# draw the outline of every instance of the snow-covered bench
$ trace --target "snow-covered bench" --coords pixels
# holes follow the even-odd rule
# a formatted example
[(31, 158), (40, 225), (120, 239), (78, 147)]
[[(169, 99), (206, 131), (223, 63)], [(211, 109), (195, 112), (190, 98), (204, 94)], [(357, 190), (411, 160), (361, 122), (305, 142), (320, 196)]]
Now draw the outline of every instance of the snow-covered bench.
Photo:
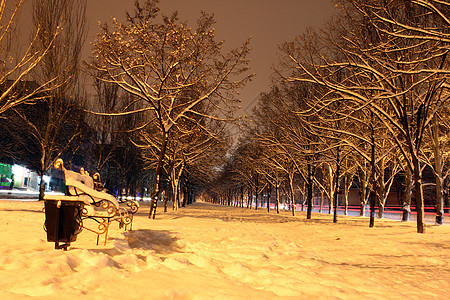
[[(97, 245), (101, 234), (105, 234), (105, 245), (107, 239), (109, 227), (112, 221), (118, 221), (121, 228), (132, 224), (133, 216), (137, 209), (134, 211), (128, 208), (121, 208), (116, 198), (112, 195), (103, 190), (101, 191), (97, 190), (92, 177), (82, 168), (79, 173), (65, 169), (63, 163), (62, 159), (58, 159), (53, 166), (57, 169), (61, 169), (64, 173), (65, 185), (65, 195), (45, 195), (43, 200), (58, 201), (83, 201), (83, 209), (81, 215), (82, 227), (97, 234)], [(87, 221), (93, 221), (93, 223)]]

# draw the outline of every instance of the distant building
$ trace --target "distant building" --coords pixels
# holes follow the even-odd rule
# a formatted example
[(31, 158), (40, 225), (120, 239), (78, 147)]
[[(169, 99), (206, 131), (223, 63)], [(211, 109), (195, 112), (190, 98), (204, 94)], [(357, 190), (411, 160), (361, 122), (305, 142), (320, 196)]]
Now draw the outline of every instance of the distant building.
[[(39, 185), (40, 181), (39, 177), (37, 173), (32, 171), (25, 167), (15, 164), (11, 165), (11, 164), (0, 163), (0, 189), (10, 189), (13, 180), (13, 187), (16, 189), (21, 189), (28, 190), (26, 189), (38, 190)], [(50, 184), (51, 176), (44, 176), (44, 180), (46, 181), (47, 190), (51, 189), (50, 188)]]

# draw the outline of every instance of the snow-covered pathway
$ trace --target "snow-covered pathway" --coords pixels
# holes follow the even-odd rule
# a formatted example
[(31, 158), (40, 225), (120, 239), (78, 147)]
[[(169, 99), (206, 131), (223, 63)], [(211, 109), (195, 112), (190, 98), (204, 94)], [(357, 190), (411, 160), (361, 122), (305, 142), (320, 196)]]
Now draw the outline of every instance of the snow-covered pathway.
[(146, 216), (148, 209), (144, 206), (134, 222), (135, 231), (123, 233), (114, 223), (106, 246), (95, 246), (95, 234), (83, 231), (68, 252), (53, 249), (53, 243), (48, 243), (42, 228), (44, 218), (41, 202), (24, 202), (0, 201), (0, 299), (34, 298), (51, 299), (73, 299), (77, 297), (89, 299), (104, 299), (107, 294), (113, 299), (141, 298), (146, 299), (274, 299), (288, 297), (299, 299), (319, 298), (366, 299), (445, 299), (450, 286), (450, 226), (427, 226), (427, 234), (415, 234), (415, 224), (376, 219), (376, 228), (368, 229), (366, 218), (340, 217), (338, 224), (333, 224), (330, 216), (317, 214), (307, 221), (304, 214), (293, 217), (287, 212), (279, 214), (198, 203), (175, 212), (157, 215), (157, 220), (149, 220)]

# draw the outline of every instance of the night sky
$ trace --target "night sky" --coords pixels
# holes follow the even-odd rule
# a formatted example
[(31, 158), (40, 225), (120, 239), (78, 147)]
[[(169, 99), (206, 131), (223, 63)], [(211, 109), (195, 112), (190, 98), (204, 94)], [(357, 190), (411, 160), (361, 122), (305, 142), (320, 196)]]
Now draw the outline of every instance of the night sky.
[[(244, 114), (250, 113), (250, 107), (261, 91), (268, 91), (270, 84), (271, 67), (277, 62), (277, 48), (279, 44), (292, 40), (305, 29), (310, 26), (320, 28), (332, 14), (333, 6), (330, 0), (160, 0), (160, 14), (170, 15), (173, 11), (178, 10), (180, 19), (188, 22), (191, 26), (195, 26), (196, 20), (200, 15), (201, 10), (215, 15), (216, 25), (216, 39), (224, 40), (226, 49), (239, 47), (248, 37), (252, 37), (251, 43), (252, 51), (250, 56), (252, 73), (256, 73), (256, 77), (240, 92)], [(124, 20), (126, 11), (132, 12), (135, 0), (87, 0), (87, 12), (89, 32), (84, 51), (84, 57), (87, 61), (91, 51), (91, 43), (99, 30), (98, 22), (109, 21), (112, 15), (119, 20)], [(29, 23), (31, 18), (31, 0), (27, 0), (21, 18), (23, 24)]]

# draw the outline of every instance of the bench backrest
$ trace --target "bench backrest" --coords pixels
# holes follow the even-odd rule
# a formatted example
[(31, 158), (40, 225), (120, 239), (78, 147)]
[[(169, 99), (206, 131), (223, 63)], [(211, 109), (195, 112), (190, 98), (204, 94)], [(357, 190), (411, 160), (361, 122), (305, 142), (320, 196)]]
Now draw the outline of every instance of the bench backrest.
[(63, 163), (62, 159), (58, 159), (54, 164), (54, 167), (62, 169), (64, 173), (64, 177), (66, 186), (65, 191), (66, 196), (76, 196), (88, 205), (95, 204), (96, 206), (100, 206), (108, 212), (108, 216), (114, 216), (119, 208), (119, 205), (116, 198), (114, 196), (107, 193), (95, 190), (94, 179), (90, 176), (88, 172), (85, 172), (83, 168), (80, 171), (80, 173), (73, 171), (65, 169)]
[(93, 189), (94, 187), (94, 182), (92, 177), (87, 174), (81, 174), (77, 172), (69, 170), (64, 170), (65, 181), (67, 182), (69, 178), (74, 179), (72, 180), (78, 181), (90, 188)]

